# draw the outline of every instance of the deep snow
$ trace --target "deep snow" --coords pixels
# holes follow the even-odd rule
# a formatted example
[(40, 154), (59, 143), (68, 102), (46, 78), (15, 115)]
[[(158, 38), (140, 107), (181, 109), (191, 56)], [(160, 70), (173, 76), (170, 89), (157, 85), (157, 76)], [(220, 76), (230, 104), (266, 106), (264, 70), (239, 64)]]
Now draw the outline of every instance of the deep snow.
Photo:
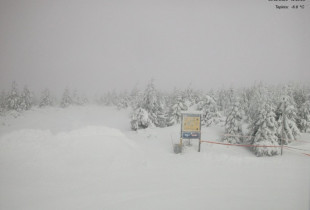
[[(192, 146), (186, 146), (182, 154), (173, 154), (172, 145), (178, 141), (180, 126), (164, 128), (152, 128), (136, 131), (130, 131), (129, 110), (117, 110), (111, 107), (88, 106), (80, 107), (35, 109), (23, 113), (18, 117), (0, 117), (0, 209), (142, 209), (253, 209), (310, 210), (310, 157), (292, 151), (284, 150), (283, 156), (257, 158), (249, 149), (202, 143), (202, 153), (197, 153), (197, 141), (191, 140)], [(224, 131), (222, 127), (203, 128), (202, 139), (216, 141)], [(310, 142), (296, 142), (292, 146), (310, 151)], [(310, 141), (310, 134), (303, 134), (302, 140)]]

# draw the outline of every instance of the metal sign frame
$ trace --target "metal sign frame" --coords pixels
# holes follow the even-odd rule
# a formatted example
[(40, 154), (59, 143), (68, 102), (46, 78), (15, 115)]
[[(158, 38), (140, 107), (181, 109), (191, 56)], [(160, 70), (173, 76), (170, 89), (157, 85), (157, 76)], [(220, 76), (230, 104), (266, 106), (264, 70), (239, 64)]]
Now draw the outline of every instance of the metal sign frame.
[(183, 139), (199, 139), (199, 143), (198, 152), (200, 152), (201, 142), (201, 114), (195, 113), (182, 113), (181, 122), (181, 126), (180, 143), (181, 147), (183, 143)]

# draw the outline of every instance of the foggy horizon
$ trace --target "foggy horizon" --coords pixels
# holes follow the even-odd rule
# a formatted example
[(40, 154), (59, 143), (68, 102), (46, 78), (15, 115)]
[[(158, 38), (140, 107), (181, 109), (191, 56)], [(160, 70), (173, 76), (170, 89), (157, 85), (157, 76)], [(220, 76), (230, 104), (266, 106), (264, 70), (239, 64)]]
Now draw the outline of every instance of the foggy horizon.
[(39, 1), (13, 1), (0, 0), (0, 90), (10, 90), (12, 81), (16, 81), (20, 89), (25, 85), (30, 89), (38, 93), (46, 87), (59, 95), (66, 88), (75, 89), (87, 94), (92, 94), (115, 90), (117, 91), (130, 90), (136, 86), (143, 89), (152, 78), (157, 88), (161, 90), (169, 90), (189, 87), (205, 90), (234, 87), (247, 87), (261, 81), (266, 84), (300, 83), (307, 84), (310, 80), (309, 61), (310, 49), (310, 29), (308, 25), (310, 14), (307, 8), (303, 10), (276, 10), (274, 4), (267, 1), (255, 1), (249, 2), (242, 0), (231, 2), (227, 0), (219, 2), (215, 1), (129, 1)]

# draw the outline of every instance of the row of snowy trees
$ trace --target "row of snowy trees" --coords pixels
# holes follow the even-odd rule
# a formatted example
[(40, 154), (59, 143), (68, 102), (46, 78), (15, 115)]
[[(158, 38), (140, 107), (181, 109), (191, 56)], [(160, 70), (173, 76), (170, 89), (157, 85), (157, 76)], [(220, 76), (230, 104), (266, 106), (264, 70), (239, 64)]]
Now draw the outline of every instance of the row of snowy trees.
[[(296, 85), (272, 86), (266, 86), (260, 83), (248, 88), (236, 90), (231, 89), (214, 92), (212, 91), (205, 93), (188, 89), (184, 91), (176, 90), (171, 94), (166, 95), (156, 90), (153, 83), (150, 83), (145, 90), (136, 97), (134, 101), (131, 123), (134, 130), (151, 126), (165, 127), (180, 123), (181, 119), (181, 112), (189, 110), (202, 112), (202, 126), (220, 125), (225, 123), (225, 133), (223, 141), (235, 144), (251, 144), (254, 152), (258, 156), (268, 155), (269, 156), (279, 154), (280, 151), (279, 146), (281, 143), (285, 145), (295, 140), (299, 137), (300, 132), (310, 132), (310, 88)], [(242, 127), (245, 127), (243, 131)]]
[[(120, 109), (129, 108), (132, 110), (131, 117), (131, 126), (133, 130), (143, 129), (151, 126), (162, 127), (170, 126), (181, 123), (181, 113), (184, 111), (200, 111), (202, 114), (202, 125), (207, 126), (216, 125), (225, 126), (225, 134), (223, 141), (235, 144), (245, 143), (259, 146), (261, 145), (278, 146), (282, 141), (285, 145), (297, 138), (300, 132), (310, 132), (310, 87), (293, 84), (273, 86), (268, 86), (261, 83), (256, 84), (250, 87), (237, 89), (232, 88), (206, 91), (196, 91), (189, 87), (183, 90), (176, 89), (171, 93), (166, 93), (158, 90), (155, 85), (151, 80), (144, 90), (139, 90), (137, 87), (129, 91), (118, 93), (116, 91), (108, 92), (95, 99), (95, 103), (106, 106), (114, 106)], [(65, 90), (59, 102), (52, 95), (48, 89), (44, 90), (39, 99), (35, 99), (34, 95), (26, 87), (21, 91), (19, 91), (15, 82), (13, 82), (10, 92), (2, 92), (0, 99), (0, 111), (7, 110), (27, 110), (36, 105), (40, 107), (49, 106), (57, 106), (66, 107), (72, 104), (79, 105), (83, 105), (89, 101), (84, 97), (80, 97), (76, 90), (72, 92), (68, 89)], [(253, 147), (254, 152), (258, 155), (271, 155), (278, 154), (279, 151), (277, 147)]]
[(11, 88), (8, 92), (2, 91), (0, 97), (0, 113), (3, 113), (7, 111), (19, 111), (17, 112), (28, 110), (32, 108), (30, 107), (37, 106), (42, 107), (59, 105), (62, 107), (66, 107), (70, 105), (82, 105), (88, 102), (88, 99), (85, 97), (81, 97), (76, 90), (71, 93), (69, 89), (65, 89), (65, 90), (61, 98), (59, 103), (57, 103), (56, 97), (54, 97), (48, 89), (43, 90), (39, 99), (36, 98), (34, 93), (29, 90), (26, 86), (20, 91), (16, 82), (12, 82)]
[[(134, 94), (129, 94), (125, 97), (126, 107), (130, 106), (139, 113), (148, 113), (148, 115), (152, 115), (150, 120), (154, 125), (159, 124), (154, 121), (154, 116), (158, 117), (162, 116), (166, 116), (166, 126), (172, 125), (180, 122), (181, 116), (181, 112), (189, 110), (195, 111), (197, 110), (202, 112), (202, 124), (206, 126), (220, 124), (225, 121), (225, 117), (232, 118), (232, 108), (237, 118), (250, 124), (258, 119), (262, 109), (268, 104), (274, 108), (274, 111), (277, 111), (277, 119), (281, 113), (278, 107), (282, 102), (282, 96), (288, 100), (289, 106), (296, 114), (292, 117), (299, 129), (304, 132), (309, 128), (309, 96), (310, 92), (308, 88), (296, 86), (286, 86), (286, 88), (280, 87), (264, 86), (263, 84), (259, 84), (252, 87), (238, 90), (231, 89), (218, 91), (215, 93), (211, 91), (204, 93), (201, 91), (194, 91), (189, 88), (183, 91), (175, 89), (171, 94), (163, 93), (157, 90), (152, 82), (141, 92), (136, 90)], [(232, 120), (226, 118), (226, 124)], [(237, 108), (241, 113), (236, 113)], [(145, 109), (142, 111), (138, 108)], [(123, 100), (119, 100), (123, 104)]]
[(12, 85), (11, 90), (7, 93), (3, 91), (1, 92), (0, 101), (0, 111), (1, 113), (5, 111), (6, 110), (17, 110), (15, 111), (29, 110), (33, 105), (33, 95), (26, 86), (25, 86), (21, 92), (18, 90), (16, 82), (13, 82)]
[[(297, 87), (293, 88), (288, 86), (277, 91), (273, 89), (269, 89), (260, 84), (247, 92), (252, 94), (241, 94), (244, 98), (240, 99), (244, 104), (240, 106), (239, 99), (232, 107), (228, 116), (227, 114), (225, 131), (227, 135), (224, 137), (224, 141), (231, 143), (245, 143), (254, 145), (253, 150), (257, 156), (269, 155), (268, 156), (279, 154), (280, 150), (278, 145), (287, 144), (297, 139), (300, 133), (310, 131), (310, 123), (309, 119), (310, 115), (310, 108), (309, 104), (310, 100), (309, 89)], [(241, 127), (244, 122), (249, 123), (248, 132), (244, 134)], [(245, 138), (241, 136), (249, 136)]]

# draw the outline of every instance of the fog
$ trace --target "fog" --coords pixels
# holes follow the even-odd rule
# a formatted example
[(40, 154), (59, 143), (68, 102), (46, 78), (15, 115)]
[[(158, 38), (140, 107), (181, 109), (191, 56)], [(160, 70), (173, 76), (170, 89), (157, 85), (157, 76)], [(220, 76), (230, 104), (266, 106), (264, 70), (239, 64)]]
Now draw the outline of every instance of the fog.
[(121, 90), (131, 89), (135, 86), (142, 87), (153, 78), (157, 87), (170, 90), (175, 87), (186, 87), (191, 84), (192, 88), (205, 89), (235, 86), (235, 87), (252, 85), (255, 81), (262, 81), (269, 84), (276, 84), (286, 82), (309, 83), (310, 79), (310, 49), (309, 4), (303, 9), (280, 10), (275, 8), (275, 3), (265, 0), (207, 1), (191, 0), (175, 1), (153, 0), (145, 1), (71, 0), (58, 1), (52, 0), (0, 0), (0, 89), (8, 89), (14, 79), (20, 86), (26, 85), (37, 92), (46, 87), (55, 92), (61, 92), (65, 87), (74, 88), (87, 93), (93, 93), (116, 89)]

